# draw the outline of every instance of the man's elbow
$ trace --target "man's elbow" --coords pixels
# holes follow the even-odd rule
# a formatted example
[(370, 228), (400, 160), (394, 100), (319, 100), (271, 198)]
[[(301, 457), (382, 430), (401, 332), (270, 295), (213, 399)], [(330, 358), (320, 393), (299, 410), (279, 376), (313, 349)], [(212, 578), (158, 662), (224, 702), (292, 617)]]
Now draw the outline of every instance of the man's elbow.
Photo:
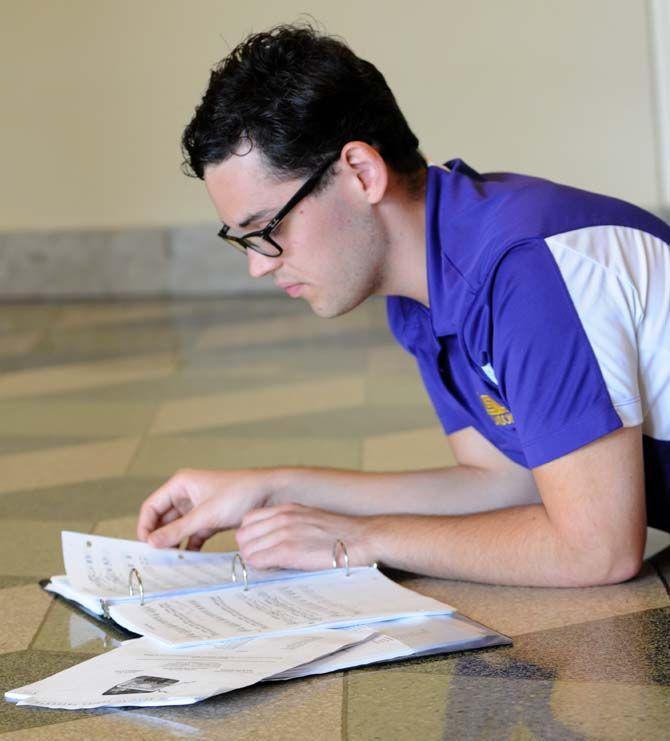
[(615, 584), (627, 581), (635, 577), (640, 572), (643, 562), (643, 551), (637, 552), (631, 551), (624, 554), (620, 554), (610, 560), (610, 564), (600, 584)]
[(601, 586), (621, 583), (633, 578), (640, 572), (643, 562), (643, 548), (631, 546), (627, 548), (620, 547), (601, 551), (596, 554), (592, 553), (580, 558), (575, 568), (571, 569), (571, 576), (577, 582), (571, 586)]

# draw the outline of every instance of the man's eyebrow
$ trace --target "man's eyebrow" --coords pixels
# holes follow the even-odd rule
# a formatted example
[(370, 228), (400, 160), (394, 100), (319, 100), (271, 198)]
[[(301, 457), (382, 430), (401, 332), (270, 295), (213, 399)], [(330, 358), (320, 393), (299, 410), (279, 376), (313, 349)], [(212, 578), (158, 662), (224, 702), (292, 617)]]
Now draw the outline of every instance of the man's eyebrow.
[(275, 214), (277, 209), (271, 208), (266, 208), (253, 213), (249, 215), (242, 221), (238, 225), (241, 229), (246, 227), (253, 223), (263, 220)]

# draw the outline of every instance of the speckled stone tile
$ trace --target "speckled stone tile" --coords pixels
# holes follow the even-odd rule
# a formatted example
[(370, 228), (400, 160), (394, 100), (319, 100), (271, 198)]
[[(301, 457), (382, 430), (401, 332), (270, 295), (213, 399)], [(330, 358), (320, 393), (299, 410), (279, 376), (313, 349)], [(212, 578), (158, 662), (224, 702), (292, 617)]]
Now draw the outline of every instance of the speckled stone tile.
[(223, 738), (238, 741), (293, 741), (297, 738), (316, 739), (327, 741), (339, 741), (342, 737), (342, 696), (343, 682), (340, 674), (336, 674), (287, 682), (267, 683), (219, 696), (193, 706), (163, 708), (141, 711), (143, 717), (183, 724), (202, 734), (206, 738)]
[(362, 456), (362, 468), (366, 471), (397, 471), (444, 467), (453, 465), (457, 462), (451, 450), (442, 428), (437, 426), (423, 428), (366, 437), (363, 441)]
[[(163, 402), (219, 393), (223, 390), (228, 392), (244, 389), (254, 389), (269, 382), (276, 382), (281, 370), (278, 366), (269, 364), (258, 368), (248, 369), (240, 367), (235, 369), (227, 368), (195, 369), (181, 370), (177, 373), (155, 379), (136, 381), (129, 383), (117, 383), (96, 389), (94, 395), (97, 402), (126, 404), (130, 402), (138, 402), (142, 404)], [(76, 390), (58, 395), (58, 400), (62, 402), (86, 402), (91, 400), (91, 392), (87, 390)], [(291, 376), (292, 380), (312, 378), (308, 372), (304, 371)]]
[[(658, 557), (653, 562), (659, 565), (663, 564), (666, 559), (670, 562), (670, 533), (651, 528), (647, 528), (647, 538), (644, 558)], [(661, 552), (667, 551), (666, 556)]]
[(21, 356), (29, 352), (40, 340), (42, 336), (42, 331), (31, 331), (27, 332), (4, 333), (0, 335), (0, 357), (15, 356)]
[(53, 329), (36, 347), (36, 353), (49, 353), (57, 357), (66, 355), (107, 358), (131, 358), (141, 355), (177, 352), (182, 346), (170, 320), (158, 320), (112, 326), (81, 327), (70, 329)]
[(174, 355), (164, 353), (151, 355), (139, 354), (128, 358), (114, 359), (85, 363), (73, 363), (63, 366), (55, 365), (41, 368), (22, 370), (0, 376), (0, 398), (4, 399), (35, 395), (40, 396), (78, 389), (94, 389), (98, 387), (137, 380), (161, 378), (174, 372), (176, 363)]
[(49, 596), (51, 605), (30, 645), (30, 649), (54, 652), (70, 651), (77, 654), (98, 655), (118, 646), (120, 642), (134, 636), (110, 623), (101, 621), (84, 613), (63, 599), (57, 596)]
[(659, 552), (651, 559), (652, 563), (663, 583), (669, 595), (670, 595), (670, 547), (668, 547)]
[[(666, 712), (668, 697), (666, 688), (617, 685), (612, 693), (608, 694), (609, 685), (554, 682), (551, 677), (513, 680), (452, 675), (439, 680), (433, 675), (404, 675), (400, 672), (357, 675), (348, 679), (347, 706), (347, 738), (352, 740), (398, 738), (442, 739), (447, 738), (582, 740), (586, 738), (657, 739), (667, 738), (668, 721)], [(614, 708), (612, 699), (617, 699), (620, 703)]]
[[(2, 737), (4, 741), (70, 741), (74, 739), (98, 740), (110, 738), (120, 741), (141, 739), (141, 741), (161, 741), (167, 738), (198, 737), (192, 728), (183, 724), (154, 722), (151, 718), (143, 719), (125, 711), (83, 711), (77, 715), (75, 720), (60, 719), (54, 724), (41, 727), (30, 727), (23, 730), (6, 733)], [(43, 713), (55, 713), (60, 711), (44, 710)], [(29, 712), (28, 708), (16, 708), (23, 712)], [(36, 713), (41, 709), (35, 708), (32, 713)], [(70, 713), (70, 718), (76, 714)]]
[(61, 541), (61, 530), (72, 530), (89, 532), (94, 524), (94, 520), (77, 519), (67, 520), (55, 520), (48, 522), (2, 519), (0, 523), (0, 562), (2, 571), (8, 576), (31, 576), (36, 580), (61, 573), (63, 568)]
[(556, 721), (580, 738), (597, 739), (607, 739), (613, 741), (629, 741), (633, 739), (643, 739), (647, 741), (666, 741), (670, 735), (670, 722), (668, 718), (668, 708), (670, 704), (670, 691), (668, 687), (635, 685), (619, 683), (559, 682), (553, 684), (551, 696), (551, 712)]
[(0, 435), (18, 438), (38, 436), (61, 438), (64, 434), (74, 436), (85, 441), (142, 434), (150, 425), (159, 407), (159, 402), (135, 401), (120, 401), (112, 403), (98, 401), (96, 393), (89, 390), (89, 398), (78, 400), (54, 398), (38, 399), (4, 400), (0, 401)]
[(0, 333), (7, 333), (17, 331), (43, 329), (53, 326), (63, 312), (63, 306), (58, 304), (15, 302), (7, 302), (3, 301), (0, 305)]
[(651, 564), (645, 564), (639, 576), (625, 583), (616, 585), (584, 588), (539, 588), (494, 586), (464, 582), (397, 575), (402, 584), (419, 592), (457, 606), (460, 612), (511, 637), (521, 634), (666, 606), (670, 604), (664, 588)]
[(149, 478), (122, 476), (79, 483), (34, 489), (13, 493), (6, 493), (0, 497), (0, 516), (15, 519), (42, 520), (47, 521), (55, 519), (83, 519), (93, 521), (105, 518), (136, 513), (144, 499), (164, 481), (164, 476)]
[[(350, 741), (367, 741), (371, 739), (442, 739), (450, 728), (446, 721), (450, 690), (451, 678), (447, 676), (402, 673), (387, 669), (379, 672), (365, 672), (347, 676), (345, 683), (345, 704), (343, 710), (343, 721), (346, 725), (346, 738)], [(454, 733), (453, 738), (463, 737)]]
[(4, 473), (0, 482), (0, 497), (7, 493), (100, 479), (116, 476), (125, 473), (140, 442), (139, 438), (120, 438), (120, 439), (55, 448), (44, 451), (33, 451), (0, 456), (0, 469)]
[(109, 517), (98, 521), (91, 532), (102, 536), (126, 539), (136, 540), (136, 526), (138, 517), (139, 507), (132, 514), (122, 517)]
[[(115, 303), (111, 302), (98, 303), (86, 302), (65, 305), (53, 326), (61, 329), (69, 329), (74, 328), (116, 324), (125, 325), (129, 323), (142, 322), (147, 320), (166, 319), (178, 308), (164, 301), (146, 301), (132, 301)], [(186, 307), (188, 311), (193, 307)]]
[[(328, 323), (313, 317), (302, 303), (271, 296), (217, 300), (2, 307), (0, 325), (10, 351), (0, 355), (7, 398), (0, 402), (0, 559), (0, 619), (9, 629), (0, 645), (0, 676), (3, 690), (29, 682), (112, 648), (128, 634), (84, 615), (65, 602), (39, 591), (36, 580), (62, 571), (60, 531), (67, 528), (132, 539), (141, 501), (179, 467), (227, 467), (302, 464), (390, 470), (448, 463), (450, 454), (411, 357), (395, 345), (386, 326), (384, 301), (370, 301), (349, 316)], [(670, 548), (656, 555), (637, 578), (623, 585), (576, 590), (497, 587), (393, 574), (403, 584), (455, 605), (465, 614), (514, 637), (514, 646), (422, 658), (285, 683), (260, 685), (189, 707), (83, 712), (33, 710), (0, 703), (0, 733), (11, 739), (129, 738), (324, 739), (466, 738), (557, 739), (664, 739), (670, 736), (669, 610)], [(218, 534), (205, 545), (205, 550), (236, 550), (233, 531)], [(652, 551), (665, 542), (653, 535)]]
[(70, 447), (90, 442), (90, 436), (49, 435), (44, 436), (36, 433), (34, 428), (24, 436), (0, 435), (0, 456), (7, 454), (21, 453), (41, 450), (43, 451), (51, 448)]
[(3, 588), (1, 592), (0, 607), (0, 624), (3, 628), (0, 632), (0, 653), (14, 652), (28, 648), (36, 632), (44, 618), (52, 600), (36, 583), (31, 585)]
[(35, 585), (36, 581), (35, 577), (31, 575), (16, 575), (0, 574), (0, 590), (8, 588), (26, 585)]
[(224, 368), (257, 368), (269, 363), (280, 367), (280, 381), (291, 380), (293, 372), (304, 374), (307, 370), (312, 379), (328, 378), (336, 374), (347, 375), (353, 373), (360, 374), (363, 381), (366, 365), (368, 338), (364, 336), (348, 337), (347, 344), (343, 343), (342, 338), (329, 336), (308, 342), (295, 341), (290, 343), (284, 342), (271, 345), (267, 343), (236, 348), (233, 352), (224, 348), (216, 349), (208, 349), (195, 353), (185, 351), (182, 355), (182, 367), (203, 369)]
[(325, 322), (314, 315), (301, 315), (288, 322), (283, 318), (258, 319), (251, 322), (213, 327), (202, 332), (195, 346), (196, 350), (220, 347), (232, 348), (259, 343), (271, 343), (300, 340), (313, 340), (334, 335), (341, 338), (346, 347), (347, 335), (356, 332), (366, 332), (370, 330), (370, 321), (366, 313), (353, 313), (339, 318), (334, 322)]
[(226, 425), (232, 423), (258, 421), (299, 413), (351, 407), (361, 404), (363, 400), (363, 390), (361, 380), (355, 377), (338, 377), (329, 379), (307, 382), (299, 384), (285, 383), (262, 387), (252, 391), (220, 394), (197, 397), (191, 399), (167, 402), (160, 407), (151, 429), (151, 434), (177, 433)]
[(341, 737), (342, 678), (339, 674), (285, 683), (268, 683), (216, 697), (196, 705), (179, 707), (153, 708), (118, 711), (69, 711), (69, 718), (65, 715), (68, 711), (46, 710), (14, 707), (13, 714), (25, 713), (24, 727), (35, 731), (35, 725), (28, 725), (43, 716), (47, 721), (52, 718), (51, 734), (34, 738), (70, 738), (66, 733), (96, 734), (90, 738), (168, 738), (172, 737), (223, 738), (235, 741), (292, 741), (296, 738), (317, 738), (326, 741), (339, 741)]
[[(667, 687), (670, 693), (670, 645), (667, 640), (670, 629), (670, 606), (626, 614), (514, 637), (514, 645), (415, 659), (392, 665), (393, 671), (426, 674), (437, 674), (515, 680), (546, 680), (637, 685), (657, 685)], [(385, 667), (379, 664), (376, 670), (383, 672)], [(371, 669), (358, 669), (354, 674)]]
[(155, 436), (146, 440), (141, 446), (128, 472), (134, 476), (170, 476), (180, 467), (210, 468), (262, 467), (284, 465), (338, 466), (348, 468), (358, 468), (360, 464), (360, 446), (357, 441), (338, 438), (246, 438), (242, 439), (181, 436)]
[[(409, 371), (398, 373), (391, 369), (384, 373), (365, 377), (365, 403), (371, 407), (382, 407), (388, 404), (401, 404), (413, 407), (423, 407), (428, 410), (433, 411), (431, 406), (417, 371)], [(433, 420), (437, 420), (434, 411)]]
[[(330, 438), (363, 438), (376, 440), (377, 436), (385, 438), (388, 431), (401, 432), (411, 432), (416, 429), (433, 423), (433, 415), (428, 410), (389, 405), (389, 406), (372, 411), (366, 406), (289, 415), (278, 418), (244, 423), (238, 423), (206, 430), (195, 430), (189, 433), (193, 437), (208, 436), (226, 436), (242, 438), (263, 436), (274, 437), (291, 437), (326, 436)], [(446, 439), (444, 433), (439, 430), (442, 449), (445, 449)]]
[[(31, 650), (0, 654), (0, 688), (3, 692), (31, 683), (81, 662), (88, 656), (69, 652), (50, 652)], [(2, 699), (0, 703), (0, 733), (22, 730), (26, 731), (73, 721), (79, 717), (86, 717), (86, 711), (66, 711), (19, 707)]]

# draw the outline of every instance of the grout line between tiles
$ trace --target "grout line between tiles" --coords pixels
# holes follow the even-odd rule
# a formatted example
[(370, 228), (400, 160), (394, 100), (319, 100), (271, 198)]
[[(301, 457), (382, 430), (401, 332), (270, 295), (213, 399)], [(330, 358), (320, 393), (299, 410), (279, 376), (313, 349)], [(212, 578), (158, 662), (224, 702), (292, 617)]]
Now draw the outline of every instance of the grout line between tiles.
[(670, 585), (667, 580), (665, 576), (661, 570), (655, 562), (651, 561), (651, 564), (662, 583), (663, 584), (667, 594), (670, 598)]
[[(27, 647), (29, 650), (33, 648), (35, 642), (47, 620), (51, 612), (54, 607), (56, 600), (53, 594), (49, 594), (50, 603), (32, 637)], [(43, 589), (41, 586), (38, 588)]]
[(342, 700), (341, 701), (341, 737), (342, 741), (348, 741), (348, 692), (349, 676), (347, 670), (343, 674)]

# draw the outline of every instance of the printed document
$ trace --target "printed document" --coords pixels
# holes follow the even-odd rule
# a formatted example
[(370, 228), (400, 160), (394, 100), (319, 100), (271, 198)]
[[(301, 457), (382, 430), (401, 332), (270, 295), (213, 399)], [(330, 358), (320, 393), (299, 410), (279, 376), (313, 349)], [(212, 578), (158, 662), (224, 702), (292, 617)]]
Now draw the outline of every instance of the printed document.
[(296, 667), (271, 678), (276, 681), (342, 670), (353, 667), (403, 658), (455, 651), (512, 642), (508, 639), (457, 614), (403, 619), (373, 624), (377, 634), (370, 639), (304, 665)]
[[(62, 532), (62, 546), (67, 582), (73, 588), (102, 598), (125, 597), (129, 596), (129, 572), (134, 568), (140, 573), (145, 594), (178, 590), (190, 590), (201, 587), (226, 585), (232, 581), (234, 553), (206, 553), (173, 549), (156, 549), (145, 543), (67, 531)], [(301, 573), (287, 570), (277, 571), (260, 571), (248, 568), (248, 578), (256, 582), (274, 578), (280, 573), (284, 577)]]
[(167, 649), (145, 638), (127, 641), (118, 648), (67, 669), (43, 680), (6, 693), (6, 698), (22, 705), (68, 709), (131, 706), (152, 706), (190, 704), (212, 696), (252, 685), (280, 672), (339, 650), (351, 644), (367, 640), (373, 633), (366, 629), (351, 629), (346, 631), (324, 630), (282, 637), (249, 639), (214, 646), (183, 649)]
[(315, 628), (328, 628), (354, 626), (419, 615), (447, 614), (455, 610), (448, 605), (399, 586), (371, 566), (353, 569), (348, 576), (338, 569), (299, 579), (253, 585), (246, 591), (242, 587), (173, 597), (167, 600), (157, 599), (141, 604), (134, 602), (113, 604), (110, 608), (111, 618), (130, 631), (153, 638), (167, 645), (181, 647), (253, 636), (273, 636)]

